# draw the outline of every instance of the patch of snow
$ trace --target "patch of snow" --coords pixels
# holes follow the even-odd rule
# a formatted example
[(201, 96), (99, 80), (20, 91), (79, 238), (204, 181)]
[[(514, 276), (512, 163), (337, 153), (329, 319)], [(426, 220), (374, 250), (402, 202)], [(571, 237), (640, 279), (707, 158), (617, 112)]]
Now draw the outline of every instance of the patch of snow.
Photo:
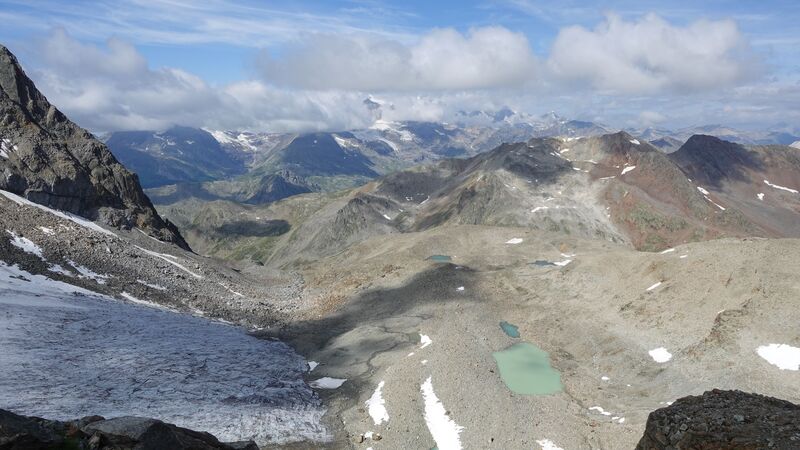
[(564, 450), (556, 445), (554, 442), (548, 439), (543, 439), (535, 441), (537, 442), (537, 443), (541, 448), (541, 450)]
[(432, 344), (432, 342), (431, 338), (427, 335), (421, 334), (420, 332), (420, 345), (419, 349), (423, 349)]
[(565, 258), (573, 258), (577, 255), (573, 253), (561, 253), (560, 255)]
[(426, 365), (428, 361), (426, 358), (425, 360), (421, 360), (421, 364), (424, 365)]
[(549, 209), (549, 207), (547, 206), (538, 206), (531, 210), (531, 213), (536, 213), (536, 212)]
[(382, 390), (384, 386), (384, 381), (380, 381), (377, 387), (370, 398), (365, 402), (370, 416), (372, 418), (375, 425), (380, 425), (384, 422), (388, 423), (389, 419), (388, 411), (385, 406), (385, 401), (382, 396)]
[(625, 166), (621, 172), (620, 176), (624, 175), (629, 172), (635, 169), (637, 167), (635, 166)]
[(590, 411), (596, 411), (602, 415), (606, 416), (610, 416), (613, 414), (609, 412), (604, 410), (602, 407), (598, 406), (594, 406), (589, 408)]
[(203, 276), (195, 273), (190, 270), (184, 266), (173, 260), (178, 258), (172, 255), (159, 253), (145, 249), (136, 245), (135, 247), (148, 255), (156, 257), (165, 261), (177, 267), (183, 271), (189, 274), (198, 279), (204, 278)]
[(640, 141), (636, 139), (633, 139), (629, 141), (631, 143), (635, 145), (640, 145)]
[(760, 201), (763, 201), (764, 197), (764, 193), (759, 193), (758, 192), (757, 197)]
[(460, 292), (465, 290), (465, 287), (463, 286), (459, 286), (456, 290)]
[(383, 216), (386, 220), (390, 220), (390, 221), (392, 220), (391, 217), (385, 214), (383, 214)]
[(661, 281), (660, 281), (656, 283), (647, 288), (646, 291), (651, 291), (659, 287), (662, 283)]
[(30, 240), (15, 233), (14, 231), (6, 230), (7, 233), (12, 236), (10, 243), (14, 246), (22, 250), (27, 253), (32, 254), (43, 260), (43, 253), (40, 247)]
[(343, 379), (328, 377), (323, 377), (316, 380), (311, 381), (309, 384), (310, 387), (320, 389), (336, 389), (340, 387), (348, 379)]
[(675, 248), (670, 248), (665, 250), (661, 252), (659, 253), (661, 254), (665, 254), (670, 253), (675, 251)]
[(558, 266), (563, 267), (571, 263), (572, 261), (571, 259), (567, 259), (563, 261), (553, 262), (554, 265)]
[(82, 217), (73, 214), (52, 209), (43, 205), (38, 204), (12, 193), (4, 190), (0, 190), (0, 194), (21, 206), (30, 206), (34, 207), (75, 223), (85, 228), (115, 237), (117, 236), (112, 232), (103, 228), (97, 224)]
[(523, 242), (523, 239), (521, 238), (512, 238), (505, 242), (507, 244), (516, 245), (514, 244), (519, 244)]
[(601, 379), (603, 381), (608, 381), (611, 379), (607, 376), (602, 376)]
[(766, 361), (782, 370), (796, 371), (800, 370), (800, 348), (795, 347), (784, 344), (773, 344), (758, 347), (757, 352)]
[(605, 177), (599, 178), (599, 180), (607, 180), (616, 178), (616, 176), (609, 176)]
[(776, 189), (783, 190), (791, 193), (798, 194), (798, 190), (793, 189), (786, 187), (770, 183), (767, 179), (763, 180), (765, 184)]
[(672, 355), (667, 349), (663, 347), (659, 347), (648, 352), (651, 357), (655, 362), (660, 363), (664, 363), (670, 361), (672, 357)]
[(724, 211), (727, 209), (713, 201), (709, 196), (710, 192), (702, 187), (698, 186), (697, 185), (697, 190), (703, 194), (704, 198), (711, 203), (720, 209), (720, 210)]
[(141, 284), (148, 287), (161, 291), (165, 291), (168, 289), (167, 288), (157, 284), (151, 284), (143, 280), (139, 279), (135, 280)]
[(50, 264), (49, 268), (48, 266), (48, 271), (66, 276), (70, 277), (74, 277), (75, 275), (70, 271), (58, 264)]
[(439, 450), (460, 450), (462, 447), (459, 434), (465, 429), (453, 421), (442, 403), (435, 394), (432, 384), (432, 379), (429, 377), (421, 386), (421, 390), (424, 401), (424, 418), (427, 426)]
[(41, 226), (37, 227), (45, 234), (49, 236), (51, 236), (55, 235), (55, 231), (52, 229), (47, 227)]
[(684, 259), (688, 257), (688, 255), (684, 254), (686, 255), (682, 255), (678, 258), (683, 259)]
[(317, 366), (318, 368), (319, 363), (315, 361), (309, 361), (307, 362), (308, 368), (308, 372), (312, 372)]
[[(245, 297), (245, 295), (239, 292), (235, 291), (221, 282), (217, 283), (224, 288), (229, 292), (239, 297)], [(166, 255), (169, 256), (171, 255)]]
[(133, 303), (141, 305), (152, 308), (168, 311), (177, 312), (177, 311), (171, 308), (155, 303), (143, 300), (141, 300), (126, 292), (121, 292), (120, 296), (129, 301)]
[(73, 267), (79, 274), (78, 278), (85, 279), (90, 279), (100, 284), (105, 284), (110, 275), (105, 275), (97, 273), (88, 268), (84, 266), (80, 265), (74, 261), (68, 259), (67, 263)]

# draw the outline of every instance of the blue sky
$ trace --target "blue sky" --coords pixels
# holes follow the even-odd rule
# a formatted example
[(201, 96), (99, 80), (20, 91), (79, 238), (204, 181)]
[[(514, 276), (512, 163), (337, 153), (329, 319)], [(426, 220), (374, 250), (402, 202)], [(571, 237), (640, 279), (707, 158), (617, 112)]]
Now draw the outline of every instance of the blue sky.
[(460, 108), (496, 108), (505, 104), (534, 113), (552, 110), (571, 117), (601, 121), (616, 126), (685, 126), (704, 123), (723, 123), (742, 127), (797, 126), (800, 95), (797, 76), (800, 65), (800, 2), (781, 0), (754, 2), (730, 1), (578, 1), (544, 2), (531, 0), (483, 1), (403, 1), (360, 0), (335, 2), (285, 1), (257, 2), (215, 0), (21, 1), (0, 0), (0, 41), (14, 51), (48, 97), (83, 125), (99, 131), (128, 128), (162, 128), (176, 123), (196, 126), (277, 130), (332, 129), (365, 125), (371, 119), (360, 103), (366, 95), (375, 95), (394, 105), (391, 118), (443, 120)]

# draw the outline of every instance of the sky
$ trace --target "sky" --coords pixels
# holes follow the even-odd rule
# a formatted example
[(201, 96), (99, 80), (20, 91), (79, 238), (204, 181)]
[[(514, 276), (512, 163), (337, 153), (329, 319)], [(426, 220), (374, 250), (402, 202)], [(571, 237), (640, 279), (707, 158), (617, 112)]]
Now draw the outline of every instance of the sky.
[(458, 111), (512, 109), (533, 114), (553, 111), (568, 118), (594, 121), (615, 127), (654, 127), (676, 128), (713, 123), (752, 129), (791, 129), (800, 128), (800, 3), (793, 0), (734, 1), (562, 0), (393, 1), (373, 0), (327, 1), (137, 0), (0, 0), (0, 43), (11, 49), (48, 99), (79, 124), (96, 132), (139, 129), (161, 130), (173, 125), (263, 131), (345, 130), (369, 126), (376, 119), (363, 102), (369, 95), (384, 102), (383, 119), (449, 121)]

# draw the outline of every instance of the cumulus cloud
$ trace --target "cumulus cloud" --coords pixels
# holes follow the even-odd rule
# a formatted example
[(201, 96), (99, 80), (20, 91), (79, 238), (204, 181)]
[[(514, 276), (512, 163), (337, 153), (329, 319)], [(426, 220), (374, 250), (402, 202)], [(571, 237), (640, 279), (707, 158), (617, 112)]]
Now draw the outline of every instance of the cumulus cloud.
[(211, 86), (198, 76), (175, 68), (151, 68), (144, 57), (131, 44), (115, 39), (109, 39), (104, 47), (82, 44), (60, 29), (54, 31), (35, 46), (38, 69), (30, 71), (38, 86), (49, 99), (78, 123), (94, 131), (107, 131), (141, 129), (163, 129), (173, 125), (205, 126), (214, 128), (253, 129), (284, 131), (342, 129), (369, 126), (371, 117), (362, 102), (364, 97), (358, 93), (338, 92), (325, 93), (280, 89), (258, 81), (243, 81), (220, 87)]
[(593, 88), (623, 94), (656, 93), (666, 91), (696, 91), (736, 85), (755, 76), (755, 58), (735, 22), (728, 20), (714, 21), (700, 20), (685, 26), (674, 26), (652, 13), (636, 21), (628, 22), (613, 14), (592, 30), (577, 25), (561, 29), (554, 43), (547, 64), (553, 76), (562, 80), (586, 83)]
[(40, 89), (73, 120), (94, 131), (166, 128), (173, 125), (266, 131), (342, 130), (368, 127), (375, 118), (362, 101), (370, 94), (376, 94), (392, 106), (383, 109), (384, 120), (449, 121), (459, 110), (496, 110), (504, 106), (532, 113), (554, 110), (571, 117), (617, 124), (670, 125), (676, 119), (698, 121), (765, 120), (784, 116), (787, 121), (798, 116), (793, 113), (800, 89), (796, 83), (742, 83), (755, 75), (749, 67), (754, 58), (734, 21), (701, 21), (677, 27), (652, 14), (631, 22), (612, 15), (596, 28), (570, 27), (560, 30), (548, 56), (537, 61), (525, 36), (501, 27), (476, 28), (464, 33), (449, 29), (436, 29), (409, 41), (360, 32), (310, 35), (276, 54), (260, 54), (256, 78), (214, 87), (188, 71), (166, 67), (154, 68), (130, 42), (111, 38), (103, 45), (85, 44), (58, 28), (32, 46), (23, 61)]
[(371, 34), (347, 35), (314, 35), (276, 56), (263, 54), (260, 63), (264, 77), (275, 84), (299, 88), (322, 90), (334, 89), (370, 91), (435, 91), (502, 88), (522, 85), (533, 78), (537, 64), (526, 37), (502, 27), (474, 28), (464, 35), (453, 29), (435, 29), (411, 44), (405, 44)]

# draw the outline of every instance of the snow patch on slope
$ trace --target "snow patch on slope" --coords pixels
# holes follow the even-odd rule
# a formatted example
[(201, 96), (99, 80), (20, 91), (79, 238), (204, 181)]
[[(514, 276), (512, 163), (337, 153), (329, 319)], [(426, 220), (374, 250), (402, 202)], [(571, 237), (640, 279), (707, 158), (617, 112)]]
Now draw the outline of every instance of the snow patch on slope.
[(465, 429), (453, 421), (447, 413), (447, 411), (442, 403), (435, 394), (432, 384), (432, 378), (428, 377), (426, 381), (420, 386), (424, 401), (424, 416), (426, 424), (439, 450), (460, 450), (462, 447), (459, 434)]
[(52, 214), (64, 219), (69, 220), (81, 226), (97, 232), (116, 237), (114, 233), (85, 218), (69, 213), (52, 209), (43, 205), (38, 204), (12, 193), (4, 190), (0, 190), (0, 194), (21, 206), (31, 206)]
[(377, 387), (370, 398), (365, 403), (368, 409), (368, 413), (376, 426), (389, 421), (389, 417), (388, 412), (385, 406), (385, 401), (382, 396), (382, 390), (384, 386), (384, 381), (380, 381)]
[(773, 344), (758, 347), (757, 352), (766, 361), (782, 370), (796, 371), (800, 370), (800, 348), (795, 347), (784, 344)]

